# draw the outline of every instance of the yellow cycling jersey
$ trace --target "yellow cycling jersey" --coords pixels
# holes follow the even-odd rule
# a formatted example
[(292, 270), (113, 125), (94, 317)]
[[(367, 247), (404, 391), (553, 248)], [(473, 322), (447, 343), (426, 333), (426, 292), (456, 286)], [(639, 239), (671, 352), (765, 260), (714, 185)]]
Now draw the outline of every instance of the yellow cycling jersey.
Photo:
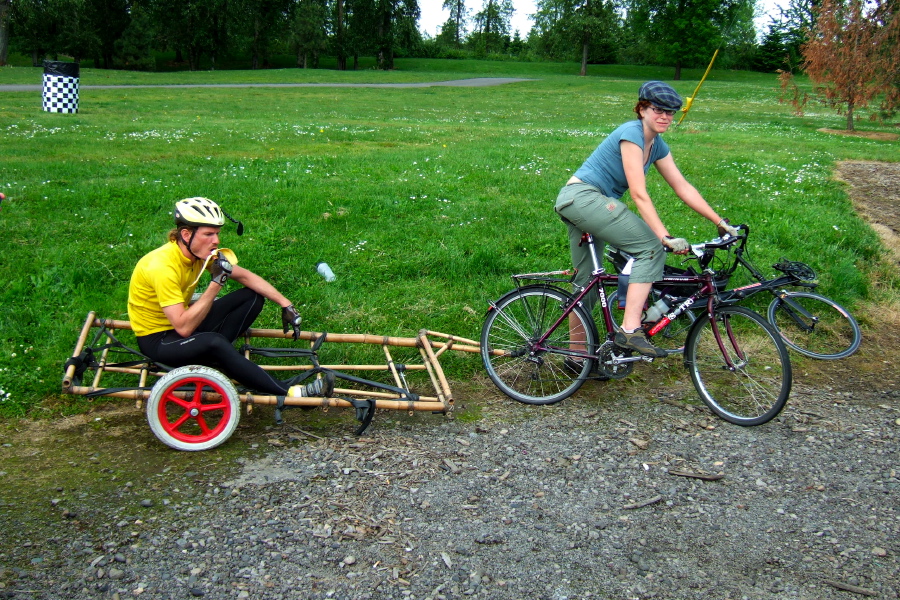
[(174, 328), (161, 308), (181, 303), (187, 309), (203, 266), (202, 262), (190, 259), (184, 256), (176, 242), (170, 242), (142, 257), (134, 269), (129, 286), (128, 305), (128, 313), (135, 335), (143, 336)]

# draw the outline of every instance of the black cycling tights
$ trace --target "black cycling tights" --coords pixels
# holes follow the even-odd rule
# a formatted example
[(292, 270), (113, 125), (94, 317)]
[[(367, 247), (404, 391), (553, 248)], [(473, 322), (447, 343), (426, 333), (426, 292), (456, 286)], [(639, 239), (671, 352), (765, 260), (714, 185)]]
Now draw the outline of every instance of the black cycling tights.
[(238, 336), (248, 329), (260, 313), (264, 303), (265, 298), (249, 288), (242, 288), (214, 301), (211, 310), (192, 335), (186, 338), (181, 336), (173, 329), (144, 336), (137, 337), (139, 349), (152, 360), (173, 367), (177, 367), (195, 364), (207, 366), (217, 369), (251, 390), (274, 395), (286, 395), (288, 386), (284, 383), (275, 379), (258, 365), (244, 357), (233, 345)]

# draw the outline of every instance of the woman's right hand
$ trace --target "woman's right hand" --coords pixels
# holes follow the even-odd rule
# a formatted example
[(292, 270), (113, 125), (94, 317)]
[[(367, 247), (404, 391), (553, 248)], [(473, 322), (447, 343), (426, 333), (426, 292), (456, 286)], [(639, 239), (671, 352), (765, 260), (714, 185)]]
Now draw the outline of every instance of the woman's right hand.
[(689, 251), (690, 246), (687, 240), (683, 238), (675, 238), (670, 236), (666, 236), (661, 240), (662, 244), (671, 250), (674, 254), (685, 254)]

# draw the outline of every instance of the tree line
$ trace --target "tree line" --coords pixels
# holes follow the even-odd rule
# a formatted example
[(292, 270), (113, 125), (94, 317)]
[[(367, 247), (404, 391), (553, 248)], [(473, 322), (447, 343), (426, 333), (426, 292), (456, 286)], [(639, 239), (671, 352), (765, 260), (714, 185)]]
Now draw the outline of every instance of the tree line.
[(421, 45), (422, 40), (417, 28), (419, 13), (417, 0), (0, 0), (0, 64), (5, 64), (9, 50), (30, 56), (35, 67), (46, 57), (68, 56), (78, 62), (92, 59), (96, 68), (155, 69), (155, 53), (168, 51), (175, 52), (175, 60), (196, 71), (204, 58), (213, 70), (225, 57), (249, 56), (252, 68), (265, 68), (273, 55), (288, 53), (295, 56), (297, 67), (316, 67), (320, 57), (327, 53), (337, 58), (339, 69), (353, 68), (360, 56), (377, 56), (379, 68), (391, 69), (395, 55), (407, 55)]
[[(717, 65), (722, 68), (796, 72), (805, 68), (804, 48), (823, 35), (817, 28), (823, 2), (845, 6), (862, 2), (876, 11), (843, 11), (852, 19), (863, 19), (874, 28), (888, 29), (899, 0), (792, 0), (771, 19), (766, 33), (759, 42), (754, 25), (757, 0), (537, 0), (533, 27), (529, 32), (512, 31), (513, 0), (443, 0), (443, 7), (450, 15), (435, 37), (423, 36), (418, 29), (419, 0), (0, 0), (0, 64), (5, 64), (10, 50), (30, 57), (36, 67), (46, 58), (70, 57), (76, 61), (92, 60), (94, 67), (155, 70), (157, 53), (174, 53), (174, 61), (191, 69), (216, 68), (232, 56), (249, 57), (251, 68), (266, 68), (275, 56), (291, 55), (299, 68), (316, 68), (327, 55), (340, 70), (358, 68), (360, 56), (375, 57), (378, 68), (392, 69), (395, 57), (492, 58), (527, 60), (580, 61), (583, 75), (590, 63), (671, 65), (676, 81), (684, 68), (705, 66), (715, 50), (720, 50)], [(896, 45), (896, 34), (880, 42)]]
[[(451, 14), (436, 37), (423, 36), (417, 27), (420, 12), (417, 0), (0, 0), (0, 64), (5, 64), (9, 50), (31, 57), (35, 67), (45, 58), (70, 57), (76, 61), (91, 60), (97, 68), (154, 69), (157, 52), (175, 52), (175, 61), (195, 70), (203, 63), (214, 70), (224, 57), (249, 56), (252, 68), (264, 68), (274, 55), (295, 55), (298, 68), (316, 68), (322, 56), (334, 57), (338, 69), (357, 68), (360, 56), (376, 56), (378, 68), (391, 69), (395, 57), (502, 57), (507, 59), (581, 61), (583, 70), (592, 63), (653, 64), (673, 65), (678, 80), (681, 68), (704, 65), (716, 48), (722, 48), (722, 67), (772, 69), (767, 56), (779, 53), (771, 45), (778, 41), (784, 51), (793, 38), (779, 34), (757, 45), (753, 19), (756, 0), (538, 0), (532, 31), (513, 31), (510, 25), (514, 10), (511, 0), (444, 0), (443, 6)], [(809, 7), (801, 17), (784, 25), (790, 33), (809, 20)]]

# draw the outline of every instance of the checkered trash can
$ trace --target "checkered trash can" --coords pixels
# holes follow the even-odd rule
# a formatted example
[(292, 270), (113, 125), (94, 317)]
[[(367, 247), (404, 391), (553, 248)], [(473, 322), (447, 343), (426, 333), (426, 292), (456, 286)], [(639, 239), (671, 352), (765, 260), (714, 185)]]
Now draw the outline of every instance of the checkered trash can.
[(60, 113), (78, 113), (79, 66), (77, 63), (72, 63), (53, 61), (44, 61), (43, 88), (43, 94), (42, 107), (45, 112)]

